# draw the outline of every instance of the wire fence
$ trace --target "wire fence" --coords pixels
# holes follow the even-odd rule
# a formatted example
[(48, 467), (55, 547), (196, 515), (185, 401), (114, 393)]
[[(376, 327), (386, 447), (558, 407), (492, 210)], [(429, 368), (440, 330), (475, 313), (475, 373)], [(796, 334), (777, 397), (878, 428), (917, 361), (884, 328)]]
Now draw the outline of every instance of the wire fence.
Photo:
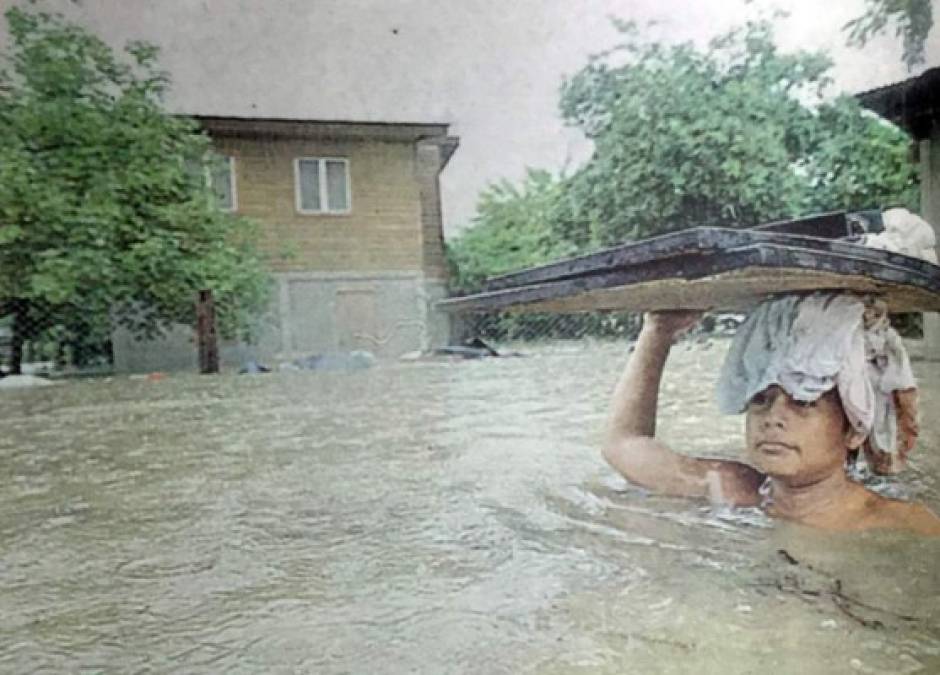
[(178, 323), (149, 321), (145, 312), (128, 310), (123, 316), (105, 310), (96, 312), (86, 307), (59, 304), (53, 307), (35, 302), (12, 301), (0, 302), (0, 376), (14, 374), (46, 374), (81, 371), (86, 373), (105, 372), (113, 369), (115, 362), (115, 333), (120, 326), (134, 326), (133, 334), (144, 341), (158, 339), (174, 329), (174, 325), (193, 327), (192, 349), (198, 357), (198, 368), (203, 372), (218, 372), (218, 343), (221, 338), (217, 329), (216, 314), (231, 310), (224, 304), (216, 304), (211, 291), (201, 291), (193, 297), (192, 316), (181, 316)]
[[(109, 370), (114, 364), (113, 326), (102, 327), (82, 319), (81, 313), (43, 312), (43, 308), (35, 305), (20, 313), (10, 306), (0, 317), (0, 373), (47, 373), (80, 370), (92, 372)], [(450, 344), (455, 345), (470, 344), (481, 340), (491, 346), (591, 339), (633, 339), (641, 326), (641, 315), (624, 312), (598, 312), (577, 314), (523, 313), (500, 312), (454, 316)], [(197, 322), (193, 347), (199, 354), (200, 369), (218, 362), (217, 348), (210, 342), (198, 342), (199, 335), (213, 332), (212, 321), (197, 309)]]
[[(35, 304), (24, 309), (9, 303), (0, 303), (0, 375), (15, 373), (107, 372), (115, 366), (114, 324), (85, 315), (78, 306), (73, 311), (63, 312), (61, 306), (53, 312)], [(477, 349), (515, 347), (548, 343), (596, 340), (634, 340), (642, 324), (642, 316), (637, 313), (608, 311), (571, 314), (507, 312), (472, 313), (452, 317), (451, 346), (472, 346)], [(201, 303), (194, 297), (195, 319), (192, 329), (192, 352), (199, 357), (192, 365), (204, 372), (216, 372), (219, 360), (218, 343), (232, 337), (218, 334), (212, 314), (229, 311), (224, 304), (213, 306), (211, 297)], [(732, 334), (743, 319), (740, 314), (713, 314), (705, 316), (696, 332), (704, 336)], [(904, 337), (917, 338), (922, 336), (922, 314), (904, 314), (892, 316), (892, 323)]]
[[(556, 341), (635, 339), (642, 325), (642, 313), (608, 311), (571, 314), (501, 312), (467, 314), (456, 318), (453, 334), (455, 343), (462, 345), (479, 345), (478, 340), (495, 347), (509, 344), (544, 343)], [(709, 336), (727, 336), (733, 334), (747, 315), (739, 313), (708, 313), (692, 333), (704, 340)], [(891, 324), (903, 338), (917, 339), (923, 337), (923, 315), (919, 313), (891, 314)]]
[(625, 312), (596, 312), (572, 314), (498, 312), (469, 314), (456, 317), (453, 334), (458, 344), (470, 344), (480, 340), (493, 345), (580, 340), (588, 338), (607, 339), (631, 339), (636, 336), (641, 325), (640, 314)]
[(58, 306), (55, 310), (38, 303), (25, 304), (14, 301), (0, 304), (0, 372), (9, 373), (63, 370), (69, 367), (82, 367), (87, 368), (106, 367), (112, 361), (110, 331), (80, 306), (65, 308)]

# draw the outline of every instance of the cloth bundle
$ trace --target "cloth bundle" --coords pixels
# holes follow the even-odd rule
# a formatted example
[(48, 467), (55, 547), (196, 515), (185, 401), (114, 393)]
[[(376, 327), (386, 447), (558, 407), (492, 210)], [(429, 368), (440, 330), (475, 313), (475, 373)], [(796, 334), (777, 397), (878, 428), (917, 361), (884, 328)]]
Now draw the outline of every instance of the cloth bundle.
[(873, 427), (865, 446), (866, 457), (871, 468), (878, 473), (895, 473), (902, 469), (908, 455), (913, 448), (919, 432), (917, 416), (917, 395), (916, 382), (911, 371), (909, 359), (900, 336), (890, 325), (885, 302), (878, 300), (868, 302), (863, 317), (863, 324), (868, 378), (873, 387), (875, 407)]
[(848, 420), (856, 430), (867, 434), (866, 455), (872, 468), (880, 473), (899, 472), (917, 437), (916, 408), (916, 383), (901, 339), (888, 323), (886, 308), (876, 301), (845, 293), (816, 293), (808, 295), (789, 295), (765, 301), (739, 327), (722, 368), (717, 389), (718, 407), (725, 413), (742, 413), (753, 396), (771, 385), (778, 385), (797, 401), (813, 401), (832, 388), (838, 390)]
[(927, 221), (904, 208), (892, 208), (883, 212), (882, 219), (884, 226), (884, 231), (876, 234), (867, 234), (864, 239), (864, 244), (869, 247), (887, 250), (919, 258), (937, 264), (938, 260), (936, 248), (937, 241), (935, 231)]

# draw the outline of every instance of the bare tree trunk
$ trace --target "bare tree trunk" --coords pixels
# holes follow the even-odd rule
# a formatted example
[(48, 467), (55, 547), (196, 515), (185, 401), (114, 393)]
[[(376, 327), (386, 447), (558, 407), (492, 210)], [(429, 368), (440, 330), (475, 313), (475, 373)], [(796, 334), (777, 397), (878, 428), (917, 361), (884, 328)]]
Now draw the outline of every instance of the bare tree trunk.
[(26, 338), (27, 330), (26, 324), (28, 304), (23, 300), (17, 299), (12, 301), (13, 313), (14, 317), (11, 342), (11, 352), (10, 375), (20, 375), (22, 371), (23, 346)]

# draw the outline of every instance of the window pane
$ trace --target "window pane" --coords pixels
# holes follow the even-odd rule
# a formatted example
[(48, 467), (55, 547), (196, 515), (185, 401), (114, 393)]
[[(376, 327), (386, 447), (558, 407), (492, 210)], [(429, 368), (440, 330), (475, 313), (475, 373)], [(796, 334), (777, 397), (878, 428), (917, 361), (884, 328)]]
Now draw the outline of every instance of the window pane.
[(213, 163), (212, 167), (211, 182), (211, 187), (216, 197), (217, 203), (220, 208), (231, 210), (234, 208), (234, 188), (233, 184), (234, 178), (232, 168), (232, 157), (224, 157), (220, 161)]
[(334, 161), (326, 160), (328, 202), (329, 210), (334, 211), (346, 211), (349, 207), (346, 170), (346, 163), (341, 161)]
[(300, 206), (302, 211), (321, 211), (321, 205), (319, 183), (319, 162), (316, 160), (298, 160), (299, 170)]

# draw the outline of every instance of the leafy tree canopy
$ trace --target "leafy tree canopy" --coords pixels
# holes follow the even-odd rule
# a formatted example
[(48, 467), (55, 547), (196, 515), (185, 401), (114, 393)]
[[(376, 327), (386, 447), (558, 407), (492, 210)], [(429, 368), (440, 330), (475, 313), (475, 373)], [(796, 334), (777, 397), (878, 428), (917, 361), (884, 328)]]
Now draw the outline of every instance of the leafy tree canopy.
[(903, 60), (909, 70), (924, 62), (925, 42), (933, 24), (932, 0), (866, 0), (866, 10), (862, 15), (846, 24), (844, 28), (848, 33), (848, 44), (863, 48), (873, 36), (885, 32), (892, 24), (895, 29), (895, 34), (903, 40)]
[(547, 171), (529, 169), (521, 186), (517, 188), (505, 179), (490, 185), (481, 193), (477, 207), (477, 214), (470, 228), (448, 246), (452, 285), (456, 290), (468, 291), (478, 288), (486, 277), (546, 262), (575, 253), (577, 247), (553, 236), (551, 223), (560, 198), (561, 183)]
[(592, 159), (568, 184), (573, 206), (566, 222), (558, 223), (560, 234), (581, 244), (607, 244), (699, 225), (746, 226), (771, 219), (794, 216), (811, 210), (847, 208), (890, 194), (894, 200), (914, 182), (913, 170), (897, 158), (906, 156), (909, 141), (903, 133), (865, 112), (850, 97), (824, 101), (831, 61), (822, 53), (781, 53), (774, 44), (771, 25), (760, 21), (714, 39), (704, 51), (689, 43), (669, 46), (644, 41), (632, 24), (620, 25), (626, 42), (613, 51), (595, 59), (562, 86), (561, 110), (567, 122), (580, 128), (596, 145)]
[(210, 142), (193, 121), (167, 114), (160, 103), (169, 79), (156, 65), (157, 48), (143, 43), (130, 43), (120, 59), (106, 43), (55, 15), (12, 8), (6, 12), (11, 44), (0, 71), (0, 314), (15, 312), (18, 338), (35, 337), (49, 330), (84, 340), (105, 339), (115, 320), (142, 334), (151, 334), (171, 322), (192, 323), (195, 292), (206, 287), (215, 291), (221, 329), (229, 334), (245, 328), (267, 299), (267, 275), (256, 251), (254, 225), (217, 208), (204, 175), (213, 161)]

